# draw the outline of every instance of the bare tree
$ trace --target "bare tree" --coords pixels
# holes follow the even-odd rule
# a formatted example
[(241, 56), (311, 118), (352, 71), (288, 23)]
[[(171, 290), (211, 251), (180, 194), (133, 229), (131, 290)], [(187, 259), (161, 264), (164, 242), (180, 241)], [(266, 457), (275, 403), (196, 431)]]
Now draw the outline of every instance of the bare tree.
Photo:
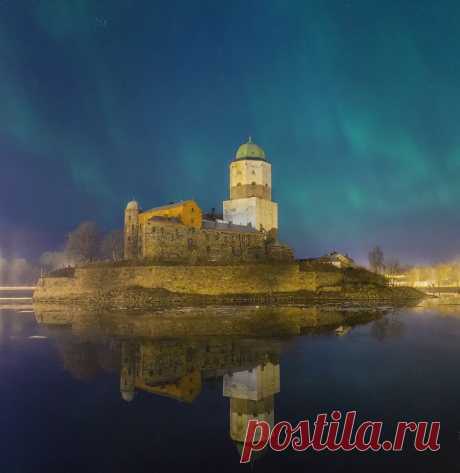
[(384, 268), (384, 257), (383, 252), (380, 248), (379, 246), (375, 246), (369, 253), (368, 256), (369, 264), (372, 271), (378, 273), (383, 272)]
[(0, 257), (0, 285), (12, 285), (35, 284), (39, 277), (39, 268), (30, 262), (22, 258), (15, 258), (8, 260)]
[(97, 258), (100, 245), (100, 233), (96, 223), (91, 221), (84, 221), (75, 230), (69, 233), (67, 241), (66, 250), (70, 257), (74, 258), (77, 261), (92, 261)]
[(75, 265), (74, 259), (65, 251), (47, 251), (42, 254), (40, 258), (40, 264), (42, 268), (46, 271), (52, 271), (57, 269)]
[(114, 230), (106, 234), (101, 243), (101, 256), (105, 259), (109, 259), (113, 261), (120, 261), (123, 257), (123, 232), (120, 230)]
[(459, 262), (455, 262), (451, 264), (450, 268), (449, 277), (450, 282), (451, 280), (452, 285), (455, 285), (458, 289), (459, 284), (460, 272), (460, 265), (457, 263)]
[(385, 264), (385, 268), (388, 274), (400, 274), (403, 272), (403, 268), (398, 259), (396, 258), (392, 258)]

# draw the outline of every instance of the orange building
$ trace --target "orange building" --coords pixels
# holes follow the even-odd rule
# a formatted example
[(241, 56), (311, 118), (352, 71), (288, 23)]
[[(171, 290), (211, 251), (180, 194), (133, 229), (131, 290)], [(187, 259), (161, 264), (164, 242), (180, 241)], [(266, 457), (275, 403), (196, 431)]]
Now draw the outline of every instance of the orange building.
[(175, 220), (179, 223), (189, 228), (200, 229), (202, 226), (202, 211), (196, 202), (192, 200), (188, 200), (153, 208), (145, 211), (141, 210), (138, 203), (134, 200), (128, 203), (125, 212), (124, 239), (124, 254), (126, 259), (136, 258), (142, 254), (142, 244), (141, 239), (144, 227), (151, 219), (167, 219), (171, 221)]
[(171, 204), (153, 208), (139, 213), (139, 224), (143, 225), (149, 220), (155, 217), (164, 217), (170, 219), (176, 219), (186, 226), (196, 228), (201, 228), (202, 224), (202, 211), (195, 201), (191, 200), (186, 200)]
[(148, 385), (142, 377), (135, 378), (135, 388), (157, 395), (163, 396), (184, 402), (192, 403), (201, 392), (202, 386), (201, 372), (197, 370), (194, 370), (183, 376), (174, 382), (164, 383), (156, 385)]

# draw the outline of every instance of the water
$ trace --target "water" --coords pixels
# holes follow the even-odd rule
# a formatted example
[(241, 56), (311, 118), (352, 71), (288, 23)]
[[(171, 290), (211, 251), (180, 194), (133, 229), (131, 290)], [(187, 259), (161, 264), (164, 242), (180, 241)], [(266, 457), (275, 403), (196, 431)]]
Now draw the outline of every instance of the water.
[[(311, 331), (305, 328), (299, 336), (286, 331), (284, 337), (260, 336), (252, 330), (247, 336), (204, 336), (174, 337), (149, 316), (109, 316), (59, 313), (47, 315), (5, 309), (0, 312), (0, 434), (3, 447), (0, 462), (0, 472), (56, 472), (181, 471), (186, 472), (285, 471), (369, 472), (408, 471), (440, 473), (459, 471), (460, 426), (458, 361), (460, 354), (460, 307), (452, 300), (445, 305), (428, 304), (424, 307), (391, 311), (354, 326)], [(275, 421), (286, 420), (294, 423), (334, 409), (357, 411), (360, 420), (383, 420), (389, 433), (398, 420), (428, 420), (441, 422), (441, 450), (436, 453), (416, 453), (410, 445), (401, 453), (298, 453), (288, 450), (281, 453), (266, 451), (250, 465), (240, 465), (238, 447), (243, 427), (229, 418), (244, 413)]]
[(32, 293), (33, 291), (29, 288), (18, 287), (12, 288), (4, 287), (0, 287), (0, 305), (13, 304), (17, 303), (32, 302)]

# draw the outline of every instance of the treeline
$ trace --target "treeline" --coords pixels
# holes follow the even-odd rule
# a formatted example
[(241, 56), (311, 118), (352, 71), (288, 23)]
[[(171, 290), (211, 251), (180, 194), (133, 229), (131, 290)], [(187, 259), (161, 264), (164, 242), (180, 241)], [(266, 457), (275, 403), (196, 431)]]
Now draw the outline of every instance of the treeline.
[(412, 267), (405, 272), (407, 283), (413, 285), (419, 283), (427, 283), (430, 285), (441, 287), (451, 287), (453, 286), (458, 287), (460, 282), (460, 261), (456, 261), (451, 262), (441, 263), (429, 266), (416, 266)]
[(406, 272), (411, 268), (407, 265), (403, 265), (397, 258), (386, 258), (383, 251), (379, 246), (375, 246), (368, 254), (368, 258), (369, 266), (370, 270), (378, 274), (401, 274)]
[(96, 223), (91, 221), (86, 221), (81, 223), (72, 231), (68, 235), (62, 246), (63, 250), (53, 251), (48, 251), (42, 254), (37, 262), (32, 262), (22, 258), (0, 258), (0, 286), (23, 285), (35, 285), (41, 273), (46, 273), (58, 269), (98, 260), (109, 261), (117, 261), (123, 258), (123, 233), (120, 229), (103, 233)]
[(396, 279), (398, 276), (403, 278), (405, 283), (409, 285), (428, 285), (450, 287), (460, 285), (460, 260), (456, 260), (430, 265), (421, 265), (411, 266), (402, 264), (395, 258), (386, 260), (383, 251), (379, 246), (375, 246), (368, 254), (369, 266), (373, 272), (385, 275), (391, 279)]
[(38, 266), (22, 258), (16, 258), (8, 259), (0, 257), (0, 286), (29, 285), (34, 285), (39, 277), (40, 271)]
[(107, 233), (103, 233), (95, 222), (90, 221), (86, 221), (79, 224), (75, 230), (71, 231), (68, 235), (62, 251), (51, 251), (43, 253), (40, 259), (40, 265), (45, 272), (78, 264), (101, 260), (117, 261), (123, 258), (123, 232), (120, 230), (113, 230)]

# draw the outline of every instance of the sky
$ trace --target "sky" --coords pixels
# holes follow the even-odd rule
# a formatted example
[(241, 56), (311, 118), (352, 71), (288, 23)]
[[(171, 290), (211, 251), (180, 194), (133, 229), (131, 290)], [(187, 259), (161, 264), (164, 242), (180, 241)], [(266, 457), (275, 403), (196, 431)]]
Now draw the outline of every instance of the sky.
[(62, 244), (67, 233), (83, 220), (96, 220), (104, 229), (121, 228), (124, 206), (134, 196), (144, 209), (182, 199), (195, 199), (203, 209), (220, 208), (228, 193), (228, 165), (240, 144), (249, 136), (264, 149), (273, 167), (273, 198), (279, 205), (280, 239), (294, 247), (297, 257), (317, 256), (332, 250), (347, 252), (362, 262), (373, 245), (380, 244), (386, 256), (408, 263), (434, 262), (460, 256), (460, 34), (460, 3), (456, 0), (162, 0), (0, 0), (0, 250), (4, 256), (33, 258)]

